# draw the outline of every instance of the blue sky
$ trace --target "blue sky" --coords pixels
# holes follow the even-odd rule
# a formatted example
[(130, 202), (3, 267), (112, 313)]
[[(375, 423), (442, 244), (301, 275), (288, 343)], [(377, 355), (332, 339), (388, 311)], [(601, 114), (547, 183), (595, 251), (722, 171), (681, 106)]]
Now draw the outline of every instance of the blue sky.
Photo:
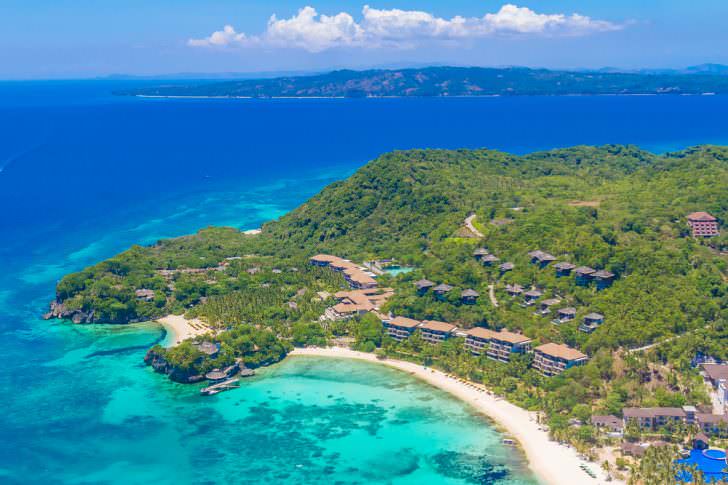
[(728, 0), (580, 0), (523, 0), (519, 1), (463, 0), (413, 1), (249, 0), (1, 0), (0, 5), (0, 79), (87, 77), (118, 73), (146, 75), (191, 72), (319, 71), (333, 68), (423, 64), (427, 63), (490, 66), (516, 65), (557, 68), (604, 67), (680, 67), (708, 62), (728, 63)]

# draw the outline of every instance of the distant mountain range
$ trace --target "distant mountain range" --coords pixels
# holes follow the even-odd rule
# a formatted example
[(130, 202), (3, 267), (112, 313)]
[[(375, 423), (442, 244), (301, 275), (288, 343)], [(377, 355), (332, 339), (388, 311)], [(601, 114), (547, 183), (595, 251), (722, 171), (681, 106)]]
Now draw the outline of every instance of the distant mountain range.
[(185, 82), (133, 89), (117, 92), (121, 95), (191, 97), (248, 97), (259, 98), (282, 97), (414, 97), (453, 96), (642, 94), (728, 94), (728, 65), (705, 64), (677, 70), (643, 70), (627, 72), (607, 68), (598, 70), (572, 71), (522, 68), (439, 67), (363, 70), (365, 71), (339, 70), (323, 74), (287, 76), (269, 78), (241, 79), (218, 82)]

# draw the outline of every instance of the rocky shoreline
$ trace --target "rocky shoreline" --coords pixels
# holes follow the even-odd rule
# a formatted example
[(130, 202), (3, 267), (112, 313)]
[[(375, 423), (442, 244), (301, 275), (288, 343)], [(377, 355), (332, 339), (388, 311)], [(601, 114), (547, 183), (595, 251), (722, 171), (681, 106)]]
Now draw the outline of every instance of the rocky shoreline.
[(68, 309), (63, 302), (59, 300), (55, 300), (50, 303), (50, 307), (48, 312), (42, 315), (43, 320), (60, 319), (69, 320), (75, 324), (92, 324), (96, 323), (111, 324), (124, 324), (139, 323), (149, 321), (149, 318), (139, 318), (127, 319), (116, 321), (102, 320), (96, 316), (94, 310), (86, 311), (79, 309)]

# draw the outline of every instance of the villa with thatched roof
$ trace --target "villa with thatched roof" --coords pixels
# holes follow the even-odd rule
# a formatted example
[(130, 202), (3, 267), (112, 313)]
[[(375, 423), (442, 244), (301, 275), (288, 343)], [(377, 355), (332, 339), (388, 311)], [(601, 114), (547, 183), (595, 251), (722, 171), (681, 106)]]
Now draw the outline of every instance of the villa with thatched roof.
[(604, 322), (604, 316), (601, 314), (592, 312), (585, 316), (582, 322), (579, 327), (579, 330), (586, 333), (590, 333), (594, 331)]
[(471, 305), (476, 303), (477, 299), (480, 295), (478, 292), (472, 289), (468, 288), (461, 292), (461, 300), (463, 304), (469, 304)]

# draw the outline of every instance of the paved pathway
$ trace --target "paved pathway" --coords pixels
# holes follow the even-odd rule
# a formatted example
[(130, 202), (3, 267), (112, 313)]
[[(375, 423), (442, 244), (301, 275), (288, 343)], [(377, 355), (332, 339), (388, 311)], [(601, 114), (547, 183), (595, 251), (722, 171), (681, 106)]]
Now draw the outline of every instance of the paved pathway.
[(478, 237), (480, 238), (484, 238), (484, 235), (477, 229), (475, 227), (472, 222), (476, 218), (476, 214), (472, 214), (466, 218), (465, 221), (465, 226), (474, 234)]

